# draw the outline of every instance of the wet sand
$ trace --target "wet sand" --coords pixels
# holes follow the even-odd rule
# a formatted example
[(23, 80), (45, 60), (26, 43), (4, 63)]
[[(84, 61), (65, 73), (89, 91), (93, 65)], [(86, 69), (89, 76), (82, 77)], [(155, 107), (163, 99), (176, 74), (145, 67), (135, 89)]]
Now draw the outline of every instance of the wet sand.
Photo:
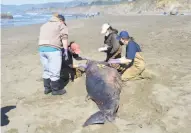
[(1, 107), (16, 106), (16, 108), (9, 111), (7, 115), (10, 121), (7, 125), (2, 127), (2, 133), (95, 133), (190, 133), (191, 127), (191, 51), (191, 16), (101, 16), (90, 19), (74, 20), (68, 22), (70, 35), (69, 37), (70, 41), (74, 40), (81, 45), (82, 54), (97, 60), (104, 60), (106, 56), (102, 53), (98, 53), (97, 50), (103, 43), (103, 36), (100, 34), (101, 26), (104, 22), (109, 22), (115, 28), (119, 30), (128, 30), (131, 36), (133, 36), (141, 46), (145, 57), (147, 68), (156, 77), (150, 80), (129, 81), (123, 89), (121, 95), (119, 112), (115, 122), (102, 125), (94, 125), (86, 128), (82, 128), (82, 124), (86, 121), (87, 118), (98, 110), (96, 104), (90, 100), (85, 102), (86, 91), (85, 88), (85, 75), (66, 86), (67, 94), (62, 96), (44, 95), (41, 77), (42, 73), (42, 68), (40, 63), (37, 44), (40, 25), (35, 25), (18, 27), (2, 29), (2, 46), (1, 59), (2, 63), (1, 67), (2, 73), (1, 82), (2, 80)]

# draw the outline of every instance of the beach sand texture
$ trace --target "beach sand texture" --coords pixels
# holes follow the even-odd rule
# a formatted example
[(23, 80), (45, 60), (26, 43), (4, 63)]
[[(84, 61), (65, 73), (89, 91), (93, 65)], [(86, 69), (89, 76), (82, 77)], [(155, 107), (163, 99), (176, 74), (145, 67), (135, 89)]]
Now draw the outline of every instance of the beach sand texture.
[(154, 75), (153, 79), (149, 80), (129, 81), (123, 89), (121, 95), (120, 106), (117, 118), (114, 123), (107, 123), (104, 125), (95, 125), (84, 128), (81, 127), (88, 117), (98, 110), (96, 104), (90, 100), (85, 102), (86, 91), (85, 88), (85, 75), (66, 86), (67, 94), (62, 96), (44, 95), (41, 77), (42, 73), (42, 68), (40, 62), (37, 43), (38, 39), (40, 25), (36, 25), (17, 27), (2, 29), (2, 60), (2, 79), (2, 94), (1, 92), (2, 107), (16, 105), (16, 109), (10, 110), (7, 114), (10, 121), (8, 125), (2, 127), (2, 133), (190, 133), (191, 127), (191, 48), (191, 16), (107, 16), (102, 16), (91, 19), (74, 20), (68, 21), (69, 31), (69, 37), (70, 41), (74, 40), (81, 45), (82, 54), (97, 60), (104, 60), (106, 56), (102, 53), (98, 53), (97, 50), (103, 43), (103, 36), (100, 34), (101, 26), (104, 22), (109, 22), (115, 28), (119, 30), (127, 30), (136, 40), (141, 46), (144, 54), (148, 71)]

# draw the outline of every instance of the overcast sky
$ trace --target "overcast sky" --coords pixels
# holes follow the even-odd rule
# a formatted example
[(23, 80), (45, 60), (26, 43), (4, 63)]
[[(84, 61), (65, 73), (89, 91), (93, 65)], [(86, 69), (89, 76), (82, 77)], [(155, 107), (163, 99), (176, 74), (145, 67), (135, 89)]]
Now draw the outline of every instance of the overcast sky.
[(1, 0), (1, 4), (15, 5), (16, 3), (17, 5), (24, 4), (37, 4), (41, 3), (54, 2), (63, 2), (72, 1), (70, 0)]

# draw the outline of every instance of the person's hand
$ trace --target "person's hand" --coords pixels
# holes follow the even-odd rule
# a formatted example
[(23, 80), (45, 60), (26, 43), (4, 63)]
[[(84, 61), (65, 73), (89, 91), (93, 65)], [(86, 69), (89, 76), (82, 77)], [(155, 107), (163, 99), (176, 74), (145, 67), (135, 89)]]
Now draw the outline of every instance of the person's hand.
[(62, 49), (62, 52), (65, 60), (68, 60), (68, 49)]
[(77, 67), (86, 69), (87, 67), (87, 65), (85, 64), (80, 64), (76, 65), (72, 65), (76, 68)]
[(97, 50), (100, 52), (102, 52), (107, 50), (107, 49), (106, 45), (105, 47), (102, 47)]
[(107, 62), (110, 64), (117, 64), (121, 63), (120, 59), (111, 59)]

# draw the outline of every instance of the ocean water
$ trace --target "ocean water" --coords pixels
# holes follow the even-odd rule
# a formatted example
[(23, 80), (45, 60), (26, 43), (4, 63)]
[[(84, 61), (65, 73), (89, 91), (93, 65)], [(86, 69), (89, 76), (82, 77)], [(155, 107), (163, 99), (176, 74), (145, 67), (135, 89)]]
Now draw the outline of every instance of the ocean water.
[[(47, 21), (51, 18), (52, 14), (48, 14), (47, 12), (47, 14), (43, 13), (44, 14), (34, 13), (26, 13), (24, 14), (17, 14), (13, 15), (14, 19), (1, 19), (1, 22), (0, 23), (2, 28), (7, 27), (18, 26), (29, 25), (34, 24), (38, 24), (43, 23)], [(71, 15), (67, 14), (69, 15), (65, 15), (66, 21), (70, 19), (84, 18), (86, 16), (84, 15)]]

